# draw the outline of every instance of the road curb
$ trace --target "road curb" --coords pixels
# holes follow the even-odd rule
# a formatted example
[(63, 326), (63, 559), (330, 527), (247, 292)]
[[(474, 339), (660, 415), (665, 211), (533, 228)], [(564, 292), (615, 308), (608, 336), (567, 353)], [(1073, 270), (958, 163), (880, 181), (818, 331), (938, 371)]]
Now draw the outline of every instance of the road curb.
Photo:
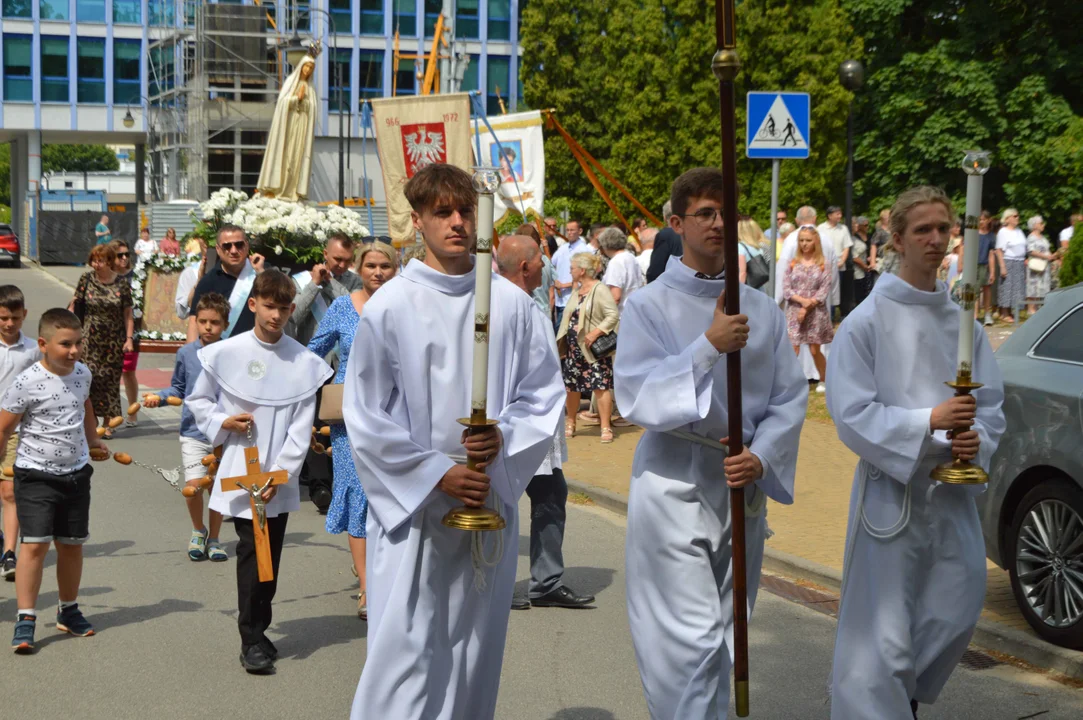
[[(1048, 669), (1074, 679), (1083, 681), (1083, 653), (1055, 646), (1029, 634), (984, 618), (979, 620), (972, 639), (973, 644), (983, 649), (1009, 655), (1039, 668)], [(765, 546), (763, 566), (765, 570), (822, 586), (837, 594), (841, 585), (841, 572), (834, 569), (773, 548), (769, 544)], [(611, 491), (567, 478), (568, 490), (586, 495), (600, 506), (623, 515), (627, 515), (627, 499)]]

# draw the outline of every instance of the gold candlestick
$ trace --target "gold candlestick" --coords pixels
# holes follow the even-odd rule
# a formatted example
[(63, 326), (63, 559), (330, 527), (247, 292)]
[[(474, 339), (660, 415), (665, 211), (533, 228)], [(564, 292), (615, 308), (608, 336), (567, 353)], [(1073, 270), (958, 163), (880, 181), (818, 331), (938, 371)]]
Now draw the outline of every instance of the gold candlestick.
[[(988, 475), (981, 467), (957, 457), (950, 462), (939, 465), (931, 472), (931, 479), (948, 484), (970, 485), (975, 484), (983, 484), (988, 482)], [(944, 383), (954, 389), (956, 397), (969, 395), (984, 385), (972, 381), (971, 373), (969, 368), (961, 368), (954, 382)], [(967, 432), (973, 426), (961, 426), (953, 429), (953, 433)]]

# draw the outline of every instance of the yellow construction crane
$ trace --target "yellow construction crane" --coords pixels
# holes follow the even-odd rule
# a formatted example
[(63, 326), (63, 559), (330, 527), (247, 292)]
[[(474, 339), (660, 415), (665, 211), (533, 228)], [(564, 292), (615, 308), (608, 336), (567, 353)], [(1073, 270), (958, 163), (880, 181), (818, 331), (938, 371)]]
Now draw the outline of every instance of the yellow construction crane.
[(450, 55), (440, 55), (441, 46), (450, 52), (449, 45), (445, 34), (444, 17), (441, 13), (437, 18), (431, 50), (427, 54), (417, 53), (401, 53), (399, 49), (399, 32), (397, 26), (394, 34), (393, 47), (392, 96), (397, 95), (397, 72), (400, 59), (413, 60), (425, 60), (425, 73), (417, 72), (417, 78), (421, 85), (421, 95), (435, 94), (439, 93), (440, 80), (438, 66), (439, 60), (450, 58)]

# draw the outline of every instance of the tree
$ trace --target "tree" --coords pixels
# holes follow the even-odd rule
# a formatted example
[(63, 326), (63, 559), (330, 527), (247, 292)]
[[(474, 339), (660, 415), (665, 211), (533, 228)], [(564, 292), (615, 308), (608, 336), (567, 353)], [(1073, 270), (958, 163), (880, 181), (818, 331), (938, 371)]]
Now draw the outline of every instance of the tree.
[(985, 180), (985, 206), (993, 208), (1015, 205), (1024, 216), (1035, 213), (1063, 218), (1083, 205), (1083, 118), (1083, 43), (1079, 43), (1077, 29), (1083, 20), (1083, 5), (1062, 0), (842, 0), (852, 22), (865, 41), (868, 84), (858, 95), (857, 194), (860, 202), (875, 209), (886, 206), (902, 188), (923, 182), (943, 186), (962, 205), (966, 177), (958, 170), (963, 151), (974, 146), (991, 150), (993, 165)]
[[(591, 4), (572, 0), (532, 0), (522, 14), (523, 78), (525, 98), (530, 107), (554, 107), (567, 130), (645, 205), (658, 213), (676, 176), (690, 167), (720, 163), (718, 85), (709, 68), (715, 45), (713, 4), (687, 0), (610, 0)], [(738, 49), (742, 62), (737, 91), (784, 89), (811, 93), (813, 154), (810, 160), (784, 164), (780, 197), (784, 206), (808, 202), (820, 205), (837, 202), (843, 191), (846, 117), (850, 95), (837, 82), (837, 67), (846, 58), (861, 55), (861, 42), (852, 31), (836, 0), (746, 0), (737, 7)], [(557, 133), (550, 133), (546, 139), (547, 193), (554, 202), (567, 202), (574, 215), (613, 219)], [(741, 212), (764, 217), (770, 205), (770, 162), (749, 161), (739, 152), (738, 174), (741, 187)], [(744, 102), (738, 102), (738, 143), (744, 143)], [(618, 205), (629, 214), (633, 207), (617, 196)]]
[(113, 150), (103, 145), (46, 145), (42, 147), (42, 174), (48, 174), (58, 172), (82, 172), (84, 179), (84, 189), (87, 189), (87, 173), (91, 171), (115, 171), (119, 169), (119, 163)]
[(2, 142), (0, 145), (0, 205), (11, 206), (10, 170), (10, 142)]

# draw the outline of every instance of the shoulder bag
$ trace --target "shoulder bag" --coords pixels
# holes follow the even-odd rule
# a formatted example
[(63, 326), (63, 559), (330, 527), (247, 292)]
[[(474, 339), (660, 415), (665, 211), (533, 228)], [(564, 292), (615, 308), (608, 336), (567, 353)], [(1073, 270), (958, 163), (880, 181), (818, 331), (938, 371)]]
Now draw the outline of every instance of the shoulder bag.
[(758, 289), (768, 282), (770, 275), (770, 269), (766, 258), (761, 251), (759, 256), (754, 256), (749, 252), (748, 247), (741, 243), (747, 255), (746, 262), (746, 284), (753, 289)]
[(318, 419), (323, 422), (329, 424), (340, 424), (344, 422), (342, 406), (343, 402), (343, 398), (344, 384), (335, 384), (331, 383), (323, 386), (321, 390), (320, 406), (318, 415)]
[(1030, 271), (1040, 274), (1044, 273), (1048, 267), (1048, 261), (1041, 258), (1033, 257), (1027, 260), (1027, 266)]

